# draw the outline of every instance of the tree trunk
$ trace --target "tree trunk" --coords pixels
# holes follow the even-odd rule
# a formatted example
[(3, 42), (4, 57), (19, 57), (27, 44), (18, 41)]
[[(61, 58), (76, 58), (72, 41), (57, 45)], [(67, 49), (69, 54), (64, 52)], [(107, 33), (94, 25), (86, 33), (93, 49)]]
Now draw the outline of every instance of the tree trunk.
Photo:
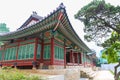
[(114, 75), (115, 80), (118, 80), (120, 75), (120, 70), (117, 74), (117, 69), (120, 65), (120, 61), (119, 64), (118, 64), (113, 68), (115, 68)]
[(118, 80), (120, 75), (120, 71), (116, 74), (115, 79), (116, 80)]

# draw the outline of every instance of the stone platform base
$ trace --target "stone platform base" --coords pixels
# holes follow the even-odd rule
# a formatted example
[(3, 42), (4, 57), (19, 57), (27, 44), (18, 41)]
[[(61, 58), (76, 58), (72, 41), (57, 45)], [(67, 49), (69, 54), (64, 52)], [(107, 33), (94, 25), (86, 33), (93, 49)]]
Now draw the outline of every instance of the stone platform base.
[(43, 65), (43, 63), (40, 63), (40, 67), (39, 65), (38, 69), (64, 69), (64, 65)]
[(57, 75), (63, 75), (64, 76), (64, 80), (79, 80), (80, 78), (80, 69), (48, 69), (50, 70), (46, 69), (44, 70), (42, 69), (39, 69), (35, 70), (24, 70), (22, 71), (28, 72), (34, 74), (41, 75), (45, 74), (43, 75), (52, 75), (50, 76)]

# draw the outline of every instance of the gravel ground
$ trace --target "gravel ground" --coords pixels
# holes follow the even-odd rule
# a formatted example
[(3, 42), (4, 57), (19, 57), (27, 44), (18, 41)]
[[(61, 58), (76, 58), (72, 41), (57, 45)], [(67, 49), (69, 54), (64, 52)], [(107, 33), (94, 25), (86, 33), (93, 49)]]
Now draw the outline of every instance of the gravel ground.
[(98, 71), (96, 74), (96, 75), (93, 80), (114, 80), (114, 76), (110, 71), (106, 70), (101, 70), (103, 71)]

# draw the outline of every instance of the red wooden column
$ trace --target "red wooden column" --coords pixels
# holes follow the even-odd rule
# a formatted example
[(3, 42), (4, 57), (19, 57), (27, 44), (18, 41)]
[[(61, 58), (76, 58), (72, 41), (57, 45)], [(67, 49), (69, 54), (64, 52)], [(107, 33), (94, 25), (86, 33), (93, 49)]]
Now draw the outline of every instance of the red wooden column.
[(35, 38), (35, 42), (34, 53), (34, 62), (36, 62), (36, 58), (37, 52), (38, 42), (38, 38)]
[(85, 55), (86, 57), (86, 67), (88, 64), (88, 59), (87, 55)]
[(80, 64), (82, 64), (82, 55), (83, 54), (79, 53), (80, 58), (79, 61), (80, 59)]
[(54, 35), (51, 39), (51, 63), (53, 66), (54, 62)]
[(87, 58), (86, 60), (86, 55), (84, 53), (85, 61), (85, 66), (86, 68)]
[(76, 53), (77, 60), (77, 64), (79, 64), (79, 62), (78, 59), (79, 61), (78, 57), (78, 53)]
[(73, 60), (76, 65), (77, 62), (77, 53), (75, 51), (73, 55)]
[(70, 52), (70, 63), (74, 63), (73, 62), (72, 55), (73, 57), (72, 53), (72, 49)]
[(2, 61), (4, 61), (5, 49), (5, 45), (3, 48), (4, 52), (2, 52)]
[(44, 50), (44, 40), (42, 38), (41, 47), (41, 52), (40, 61), (43, 62), (43, 58)]
[(72, 52), (72, 62), (74, 66), (75, 61), (75, 57), (74, 54), (76, 53)]
[(41, 48), (40, 57), (39, 68), (42, 69), (42, 68), (44, 64), (43, 65), (44, 61), (43, 57), (44, 53), (44, 37), (41, 41)]
[(85, 68), (85, 57), (84, 53), (82, 53), (83, 57), (82, 55), (83, 59), (83, 64)]
[(5, 49), (5, 45), (4, 45), (2, 50), (3, 50), (2, 54), (2, 58), (0, 66), (1, 68), (3, 65), (4, 61)]
[(64, 44), (64, 68), (66, 68), (66, 46)]
[[(2, 54), (0, 64), (0, 68), (2, 68), (2, 64), (3, 58), (3, 51)], [(0, 48), (1, 52), (3, 49), (4, 48)]]
[(32, 62), (33, 68), (34, 69), (36, 69), (37, 62), (36, 61), (37, 57), (36, 59), (37, 52), (38, 42), (38, 38), (35, 38), (35, 42), (34, 53), (34, 61)]
[(85, 53), (85, 64), (87, 68), (87, 57)]
[(4, 61), (6, 60), (4, 60), (6, 52), (5, 54), (6, 47), (6, 43), (3, 48), (4, 51), (2, 56), (2, 66), (5, 66), (3, 64), (5, 64)]
[(20, 41), (18, 41), (18, 44), (16, 54), (16, 62), (18, 58), (18, 52), (20, 44)]
[(81, 63), (83, 66), (83, 55), (84, 54), (80, 53), (81, 55), (80, 59), (81, 57), (80, 61), (81, 59)]
[(79, 65), (80, 60), (79, 59), (79, 53), (77, 51), (77, 64)]

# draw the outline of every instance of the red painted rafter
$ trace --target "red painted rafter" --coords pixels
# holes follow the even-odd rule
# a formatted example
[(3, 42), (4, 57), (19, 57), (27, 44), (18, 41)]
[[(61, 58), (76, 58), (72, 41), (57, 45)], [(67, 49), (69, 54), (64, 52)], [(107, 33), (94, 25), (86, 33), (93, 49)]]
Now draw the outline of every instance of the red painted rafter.
[(52, 30), (54, 31), (58, 28), (59, 24), (59, 22), (61, 19), (63, 15), (63, 14), (64, 13), (60, 12), (58, 17), (58, 21), (54, 29)]

